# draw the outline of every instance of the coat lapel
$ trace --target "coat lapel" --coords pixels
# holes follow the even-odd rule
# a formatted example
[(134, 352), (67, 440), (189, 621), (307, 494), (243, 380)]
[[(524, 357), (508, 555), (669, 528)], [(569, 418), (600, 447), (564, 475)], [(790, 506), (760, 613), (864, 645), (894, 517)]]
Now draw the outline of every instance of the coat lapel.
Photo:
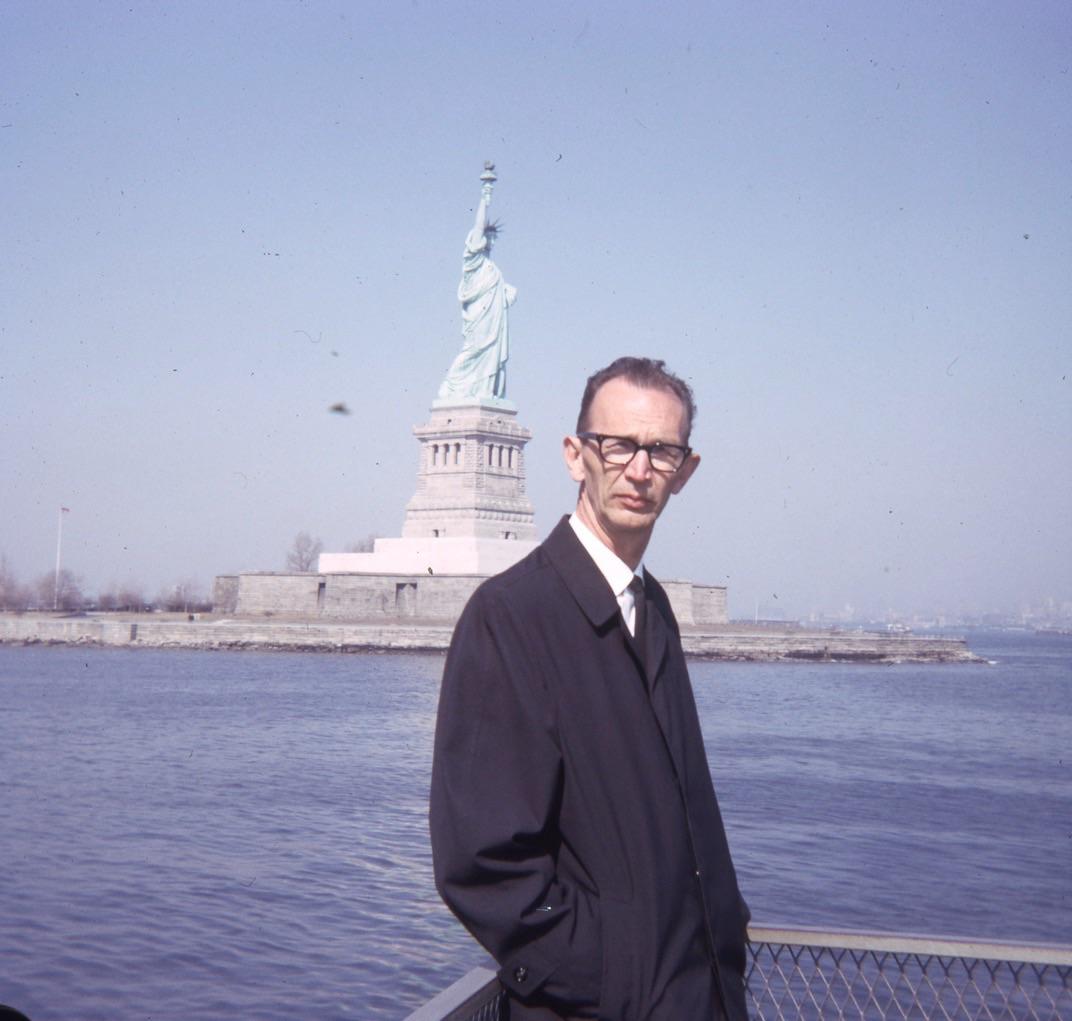
[(605, 628), (619, 612), (617, 600), (603, 576), (569, 524), (568, 517), (563, 517), (545, 541), (543, 547), (556, 570), (591, 624), (598, 629)]
[[(590, 557), (564, 516), (545, 541), (544, 548), (549, 558), (586, 617), (597, 630), (603, 630), (616, 618), (620, 621), (618, 602), (602, 574)], [(670, 607), (661, 588), (652, 576), (645, 572), (647, 606), (644, 648), (647, 654), (643, 663), (624, 625), (620, 624), (625, 642), (644, 679), (649, 691), (653, 690), (662, 671), (668, 649), (670, 626), (665, 619)]]
[(653, 577), (645, 570), (645, 587), (647, 606), (644, 648), (646, 652), (645, 673), (649, 691), (653, 691), (661, 675), (668, 649), (669, 635), (669, 626), (665, 618), (666, 608), (661, 589)]
[(642, 683), (646, 686), (650, 707), (675, 771), (683, 783), (687, 772), (680, 727), (675, 721), (670, 692), (666, 690), (670, 643), (674, 630), (672, 610), (664, 591), (654, 578), (645, 571), (645, 586), (647, 605), (645, 634), (646, 662), (642, 662), (623, 622), (615, 595), (570, 526), (567, 517), (563, 518), (544, 542), (542, 547), (583, 613), (597, 631), (613, 628), (620, 629), (622, 642), (636, 665)]
[[(642, 682), (649, 687), (649, 673), (621, 617), (619, 605), (613, 591), (570, 525), (568, 517), (564, 517), (544, 542), (543, 547), (552, 563), (588, 620), (597, 631), (604, 632), (609, 628), (619, 628), (623, 644), (637, 667)], [(661, 651), (665, 651), (665, 637), (661, 643), (657, 638), (654, 643)]]

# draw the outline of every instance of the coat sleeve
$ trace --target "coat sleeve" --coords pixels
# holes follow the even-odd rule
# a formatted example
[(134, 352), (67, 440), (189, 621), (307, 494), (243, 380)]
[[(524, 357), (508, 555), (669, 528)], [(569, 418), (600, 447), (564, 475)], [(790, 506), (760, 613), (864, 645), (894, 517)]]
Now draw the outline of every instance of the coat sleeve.
[(602, 953), (596, 892), (564, 881), (555, 871), (559, 848), (557, 816), (563, 769), (551, 704), (532, 650), (533, 640), (495, 593), (480, 589), (458, 622), (445, 666), (436, 729), (430, 801), (430, 824), (436, 886), (447, 905), (500, 965), (500, 981), (522, 1001), (533, 996), (569, 1007), (568, 1014), (594, 1014), (600, 998)]

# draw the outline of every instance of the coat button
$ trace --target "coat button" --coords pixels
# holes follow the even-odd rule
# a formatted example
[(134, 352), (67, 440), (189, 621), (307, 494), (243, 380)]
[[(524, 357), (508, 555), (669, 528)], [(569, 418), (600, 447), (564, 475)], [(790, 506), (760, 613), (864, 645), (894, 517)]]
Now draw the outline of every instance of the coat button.
[(529, 973), (525, 966), (518, 966), (513, 973), (515, 981), (520, 984), (525, 982)]

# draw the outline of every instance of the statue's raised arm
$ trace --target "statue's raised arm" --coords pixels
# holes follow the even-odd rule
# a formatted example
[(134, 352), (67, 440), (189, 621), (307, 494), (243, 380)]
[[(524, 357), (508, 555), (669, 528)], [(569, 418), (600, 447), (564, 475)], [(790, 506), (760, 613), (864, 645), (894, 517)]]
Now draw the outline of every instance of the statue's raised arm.
[(503, 399), (506, 395), (506, 364), (509, 354), (508, 308), (516, 299), (516, 289), (506, 282), (498, 268), (490, 259), (490, 252), (499, 232), (498, 224), (489, 222), (488, 213), (493, 185), (496, 180), (493, 164), (487, 162), (481, 178), (482, 192), (473, 227), (467, 236), (463, 256), (463, 272), (457, 295), (462, 306), (463, 330), (463, 345), (439, 388), (438, 400), (463, 401), (488, 397)]
[[(485, 238), (488, 227), (488, 210), (491, 200), (491, 184), (485, 183), (482, 189), (482, 195), (478, 205), (473, 229), (470, 233), (471, 238)], [(492, 233), (497, 232), (497, 228), (493, 226)]]

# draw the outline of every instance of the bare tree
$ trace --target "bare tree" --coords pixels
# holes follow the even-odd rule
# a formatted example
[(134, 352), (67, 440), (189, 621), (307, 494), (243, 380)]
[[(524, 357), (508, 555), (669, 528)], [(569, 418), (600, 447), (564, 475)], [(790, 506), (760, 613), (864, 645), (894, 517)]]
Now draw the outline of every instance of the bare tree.
[(145, 607), (146, 601), (141, 587), (135, 584), (119, 584), (113, 583), (108, 589), (101, 592), (98, 596), (97, 604), (99, 609), (105, 611), (130, 612), (141, 612)]
[(212, 607), (211, 603), (204, 595), (199, 584), (196, 580), (188, 578), (181, 580), (172, 586), (166, 586), (161, 589), (154, 601), (154, 605), (157, 609), (172, 612), (202, 612)]
[(312, 537), (309, 533), (303, 531), (298, 533), (286, 558), (286, 567), (288, 571), (301, 573), (315, 571), (322, 548), (321, 539)]
[(19, 582), (5, 555), (0, 554), (0, 611), (14, 611), (26, 609), (30, 598), (27, 588)]
[(352, 543), (346, 547), (346, 552), (373, 552), (377, 535), (370, 533), (363, 538)]
[(86, 599), (83, 593), (83, 584), (81, 579), (68, 569), (62, 569), (58, 575), (52, 572), (42, 575), (35, 586), (37, 603), (40, 608), (49, 609), (55, 608), (69, 612), (82, 609), (86, 606)]
[(129, 612), (141, 612), (145, 610), (147, 602), (142, 586), (135, 584), (126, 584), (118, 588), (115, 593), (117, 610)]

